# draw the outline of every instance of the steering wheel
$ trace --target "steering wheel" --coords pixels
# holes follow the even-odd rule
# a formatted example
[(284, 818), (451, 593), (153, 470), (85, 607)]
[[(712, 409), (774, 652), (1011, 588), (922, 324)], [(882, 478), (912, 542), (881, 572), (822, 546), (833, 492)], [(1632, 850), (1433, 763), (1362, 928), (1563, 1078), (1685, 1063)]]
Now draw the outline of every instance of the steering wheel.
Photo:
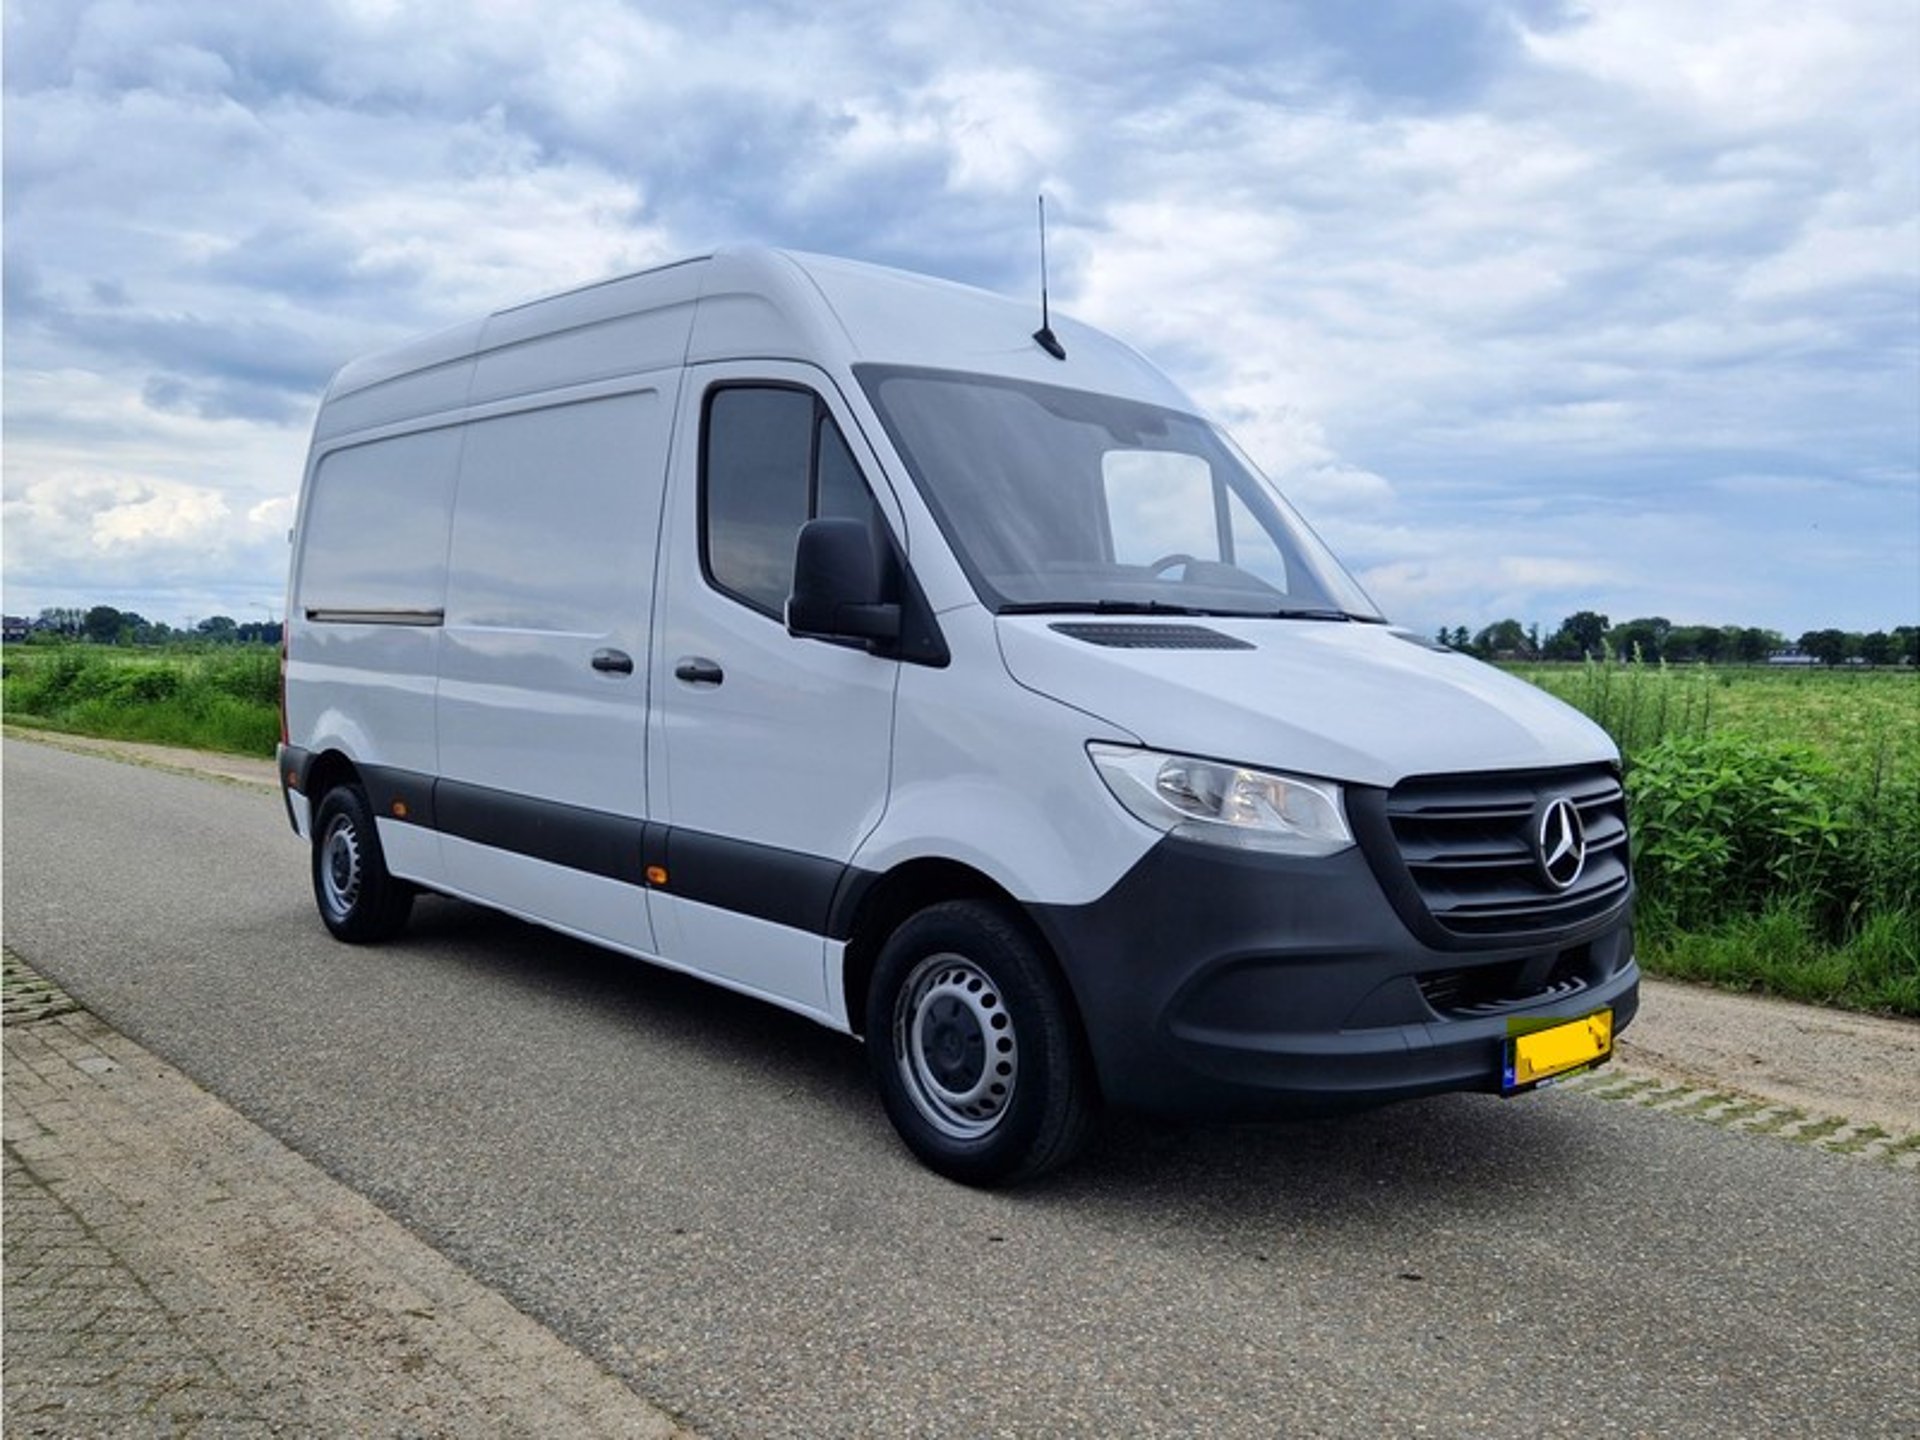
[(1185, 552), (1174, 552), (1163, 557), (1156, 561), (1148, 568), (1155, 577), (1177, 565), (1191, 565), (1199, 563), (1196, 557)]

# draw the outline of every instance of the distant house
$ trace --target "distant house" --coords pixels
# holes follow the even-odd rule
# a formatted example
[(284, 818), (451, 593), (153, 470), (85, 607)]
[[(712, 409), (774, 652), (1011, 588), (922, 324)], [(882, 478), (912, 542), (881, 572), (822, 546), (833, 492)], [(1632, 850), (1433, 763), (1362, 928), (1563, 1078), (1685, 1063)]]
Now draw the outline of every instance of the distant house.
[(29, 638), (33, 628), (32, 622), (26, 617), (7, 615), (0, 618), (0, 641), (7, 643), (22, 642)]
[(1768, 655), (1766, 663), (1771, 666), (1813, 666), (1819, 663), (1816, 657), (1803, 651), (1797, 647), (1789, 647), (1783, 650), (1772, 652)]

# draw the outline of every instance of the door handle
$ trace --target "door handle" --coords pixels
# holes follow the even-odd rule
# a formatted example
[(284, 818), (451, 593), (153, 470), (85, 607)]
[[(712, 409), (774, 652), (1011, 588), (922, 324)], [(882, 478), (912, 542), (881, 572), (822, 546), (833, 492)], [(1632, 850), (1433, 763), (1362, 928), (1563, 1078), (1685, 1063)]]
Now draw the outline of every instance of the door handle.
[(719, 685), (724, 680), (724, 672), (718, 663), (706, 657), (681, 657), (677, 662), (674, 673), (677, 680), (696, 685)]
[(603, 673), (630, 675), (634, 668), (633, 660), (626, 652), (615, 649), (601, 649), (593, 653), (590, 663), (593, 669)]

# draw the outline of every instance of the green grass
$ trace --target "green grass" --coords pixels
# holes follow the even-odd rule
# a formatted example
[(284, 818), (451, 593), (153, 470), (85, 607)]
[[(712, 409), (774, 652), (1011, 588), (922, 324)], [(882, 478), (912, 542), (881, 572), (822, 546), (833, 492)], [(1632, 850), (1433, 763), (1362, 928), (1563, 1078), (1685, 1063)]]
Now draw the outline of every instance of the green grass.
[(1798, 743), (1811, 748), (1839, 768), (1864, 775), (1920, 775), (1920, 672), (1912, 669), (1806, 669), (1648, 665), (1593, 662), (1585, 664), (1530, 664), (1505, 667), (1583, 710), (1604, 726), (1628, 756), (1669, 734), (1738, 733)]
[(1744, 916), (1696, 931), (1670, 927), (1641, 941), (1638, 958), (1650, 973), (1736, 990), (1761, 992), (1804, 1002), (1867, 1011), (1920, 1016), (1920, 963), (1915, 960), (1911, 913), (1873, 916), (1850, 939), (1837, 943), (1822, 938), (1792, 903), (1780, 902), (1756, 916)]
[(0, 705), (9, 724), (101, 737), (173, 745), (252, 756), (271, 756), (278, 738), (278, 653), (270, 646), (174, 647), (150, 650), (72, 644), (57, 646), (14, 646), (5, 651)]

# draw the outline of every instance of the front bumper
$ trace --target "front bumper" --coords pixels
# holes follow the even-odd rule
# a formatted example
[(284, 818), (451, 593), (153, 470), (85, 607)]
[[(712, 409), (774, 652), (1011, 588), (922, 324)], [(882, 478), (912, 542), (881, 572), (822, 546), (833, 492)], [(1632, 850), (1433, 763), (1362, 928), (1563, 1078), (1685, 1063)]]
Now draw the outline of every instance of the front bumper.
[(1611, 1007), (1616, 1035), (1637, 1011), (1639, 971), (1633, 957), (1630, 896), (1605, 914), (1541, 942), (1435, 948), (1409, 932), (1358, 849), (1316, 861), (1250, 854), (1168, 839), (1155, 846), (1105, 897), (1082, 907), (1034, 907), (1033, 916), (1059, 956), (1079, 1007), (1103, 1093), (1115, 1106), (1161, 1114), (1229, 1118), (1337, 1111), (1443, 1092), (1499, 1090), (1510, 1022), (1579, 1017)]

